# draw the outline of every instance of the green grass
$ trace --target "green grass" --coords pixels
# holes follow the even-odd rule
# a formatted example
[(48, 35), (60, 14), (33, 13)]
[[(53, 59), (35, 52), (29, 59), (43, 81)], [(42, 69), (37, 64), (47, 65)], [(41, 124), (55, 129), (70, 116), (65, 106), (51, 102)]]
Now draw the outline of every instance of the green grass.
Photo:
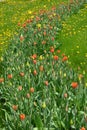
[(57, 0), (59, 1), (53, 0), (33, 0), (35, 1), (29, 0), (6, 0), (6, 2), (0, 2), (0, 13), (1, 11), (0, 16), (0, 56), (9, 43), (9, 40), (13, 38), (12, 37), (16, 34), (17, 34), (17, 30), (19, 29), (17, 25), (18, 25), (18, 22), (22, 23), (21, 24), (21, 25), (28, 19), (34, 16), (34, 13), (38, 13), (40, 9), (44, 9), (49, 10), (53, 5), (57, 5), (61, 3), (62, 1), (64, 2), (68, 0)]
[(80, 69), (79, 71), (84, 74), (85, 80), (87, 77), (87, 6), (86, 4), (85, 8), (81, 9), (78, 13), (70, 17), (64, 21), (63, 21), (62, 25), (63, 23), (63, 28), (61, 32), (58, 37), (58, 39), (62, 44), (61, 48), (60, 48), (62, 53), (64, 53), (69, 56), (69, 60), (72, 67), (76, 70)]

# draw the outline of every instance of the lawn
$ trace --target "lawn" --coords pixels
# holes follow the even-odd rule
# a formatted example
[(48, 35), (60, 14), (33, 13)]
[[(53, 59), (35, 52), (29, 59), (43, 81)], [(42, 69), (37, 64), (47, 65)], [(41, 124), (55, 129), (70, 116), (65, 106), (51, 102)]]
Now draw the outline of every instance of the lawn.
[(6, 2), (0, 2), (0, 13), (1, 11), (0, 16), (0, 56), (9, 43), (9, 40), (13, 38), (14, 35), (18, 33), (19, 26), (17, 25), (21, 24), (22, 25), (27, 19), (32, 18), (42, 9), (47, 9), (48, 11), (51, 7), (56, 5), (56, 6), (62, 2), (66, 1), (68, 0), (57, 0), (59, 1), (53, 0), (33, 0), (35, 1), (29, 0), (6, 0)]
[[(71, 0), (65, 3), (60, 1), (45, 1), (38, 0), (38, 2), (33, 0), (34, 4), (27, 0), (23, 7), (23, 1), (18, 1), (18, 4), (16, 1), (1, 3), (2, 13), (3, 11), (7, 19), (5, 27), (2, 20), (1, 32), (5, 32), (1, 36), (3, 41), (1, 45), (1, 49), (3, 53), (1, 57), (0, 68), (1, 73), (0, 74), (0, 126), (2, 130), (31, 130), (35, 129), (38, 130), (45, 129), (49, 129), (53, 128), (53, 130), (59, 129), (60, 130), (86, 130), (87, 126), (87, 85), (84, 81), (85, 74), (86, 72), (85, 67), (86, 61), (84, 57), (86, 57), (86, 46), (84, 51), (82, 51), (83, 47), (82, 45), (82, 49), (78, 40), (82, 41), (85, 47), (86, 41), (83, 34), (86, 34), (86, 11), (86, 6), (82, 0), (76, 1)], [(8, 32), (3, 31), (5, 29), (10, 30), (9, 37), (6, 35), (7, 39), (7, 44), (4, 40), (5, 33), (8, 34)], [(82, 68), (83, 61), (84, 59), (84, 68)], [(77, 68), (82, 71), (76, 71)], [(28, 7), (28, 2), (30, 3)], [(6, 7), (8, 11), (5, 10)], [(11, 8), (12, 14), (10, 11)], [(9, 16), (9, 12), (11, 13)]]
[(71, 66), (77, 71), (79, 71), (79, 73), (82, 73), (86, 80), (87, 82), (87, 44), (86, 46), (87, 42), (87, 5), (85, 5), (85, 8), (81, 9), (78, 13), (70, 17), (69, 18), (62, 22), (63, 28), (61, 32), (58, 37), (58, 39), (62, 44), (61, 48), (59, 49), (61, 49), (61, 53), (63, 53), (63, 52), (67, 55), (68, 55)]

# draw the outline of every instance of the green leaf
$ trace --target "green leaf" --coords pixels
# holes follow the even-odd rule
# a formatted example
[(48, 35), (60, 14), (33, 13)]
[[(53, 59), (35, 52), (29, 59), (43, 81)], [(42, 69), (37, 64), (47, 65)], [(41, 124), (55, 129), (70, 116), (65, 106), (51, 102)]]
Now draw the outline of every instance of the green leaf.
[(37, 114), (36, 113), (35, 118), (34, 123), (35, 121), (36, 127), (39, 129), (37, 130), (42, 130), (43, 126), (43, 123), (40, 116)]
[(64, 129), (65, 129), (65, 123), (64, 125), (63, 121), (61, 121), (61, 124)]
[(84, 115), (86, 113), (83, 111), (79, 111), (79, 114)]

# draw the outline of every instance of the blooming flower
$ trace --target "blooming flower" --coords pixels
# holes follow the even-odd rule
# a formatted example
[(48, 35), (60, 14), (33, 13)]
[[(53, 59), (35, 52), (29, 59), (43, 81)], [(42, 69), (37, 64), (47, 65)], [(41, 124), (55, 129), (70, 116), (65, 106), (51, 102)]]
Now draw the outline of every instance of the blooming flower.
[(20, 72), (20, 76), (23, 77), (24, 76), (24, 72)]
[(34, 88), (32, 86), (30, 89), (31, 94), (32, 93), (34, 93)]
[(34, 69), (33, 73), (36, 77), (37, 74), (37, 71), (35, 70)]
[(46, 44), (46, 40), (45, 42), (43, 39), (42, 44)]
[(46, 31), (45, 32), (44, 30), (43, 35), (46, 36)]
[(52, 57), (54, 58), (53, 59), (57, 61), (58, 60), (58, 56), (56, 55)]
[(19, 21), (18, 24), (19, 27), (21, 25)]
[(48, 82), (48, 81), (45, 81), (44, 83), (47, 87), (49, 83)]
[(37, 57), (36, 53), (35, 55), (34, 53), (31, 57), (33, 58), (31, 59), (36, 59)]
[(27, 23), (31, 23), (32, 21), (33, 20), (29, 19), (28, 18)]
[(34, 42), (34, 46), (35, 45), (38, 43)]
[(28, 98), (30, 98), (30, 94), (28, 92), (26, 96)]
[(63, 61), (67, 61), (68, 59), (67, 55), (66, 57), (65, 55), (62, 60)]
[(64, 93), (64, 98), (67, 98), (68, 97), (67, 93)]
[(77, 88), (78, 87), (78, 83), (76, 82), (72, 82), (71, 86), (73, 87), (71, 88)]
[(85, 129), (87, 128), (83, 127), (79, 130), (87, 130)]
[(44, 68), (42, 64), (39, 68), (40, 71), (43, 71), (44, 69)]
[(18, 89), (20, 92), (22, 90), (22, 86), (19, 86)]
[(20, 114), (19, 118), (20, 116), (20, 120), (24, 120), (25, 118), (25, 114)]
[(54, 52), (54, 48), (52, 46), (50, 49), (51, 54), (52, 53)]
[(54, 37), (52, 37), (51, 40), (54, 41)]
[(37, 61), (35, 60), (33, 60), (33, 62), (35, 65)]
[(21, 26), (25, 28), (26, 27), (26, 23), (25, 23)]
[(63, 52), (62, 56), (64, 57), (65, 55)]
[(60, 53), (62, 51), (59, 50), (56, 52)]
[(83, 75), (81, 74), (78, 75), (79, 80), (81, 80), (83, 77)]
[(40, 19), (40, 17), (36, 16), (36, 21), (39, 21)]
[(18, 105), (14, 105), (12, 106), (13, 110), (17, 111), (16, 110), (18, 109)]
[(37, 27), (40, 28), (41, 28), (41, 24), (37, 24)]
[(4, 78), (0, 78), (0, 83), (4, 82)]
[(20, 39), (21, 42), (22, 40), (23, 42), (24, 38), (21, 34)]
[(8, 74), (8, 79), (11, 79), (13, 77), (12, 74)]

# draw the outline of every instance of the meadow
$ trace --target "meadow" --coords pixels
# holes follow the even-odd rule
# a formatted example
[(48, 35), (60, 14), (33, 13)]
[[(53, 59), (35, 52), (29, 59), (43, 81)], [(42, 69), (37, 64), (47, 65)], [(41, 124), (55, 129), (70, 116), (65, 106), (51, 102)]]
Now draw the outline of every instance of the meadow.
[(87, 39), (87, 23), (86, 25), (87, 21), (87, 5), (84, 6), (86, 7), (82, 9), (77, 13), (79, 14), (75, 14), (71, 17), (70, 17), (64, 21), (62, 22), (63, 28), (61, 32), (58, 37), (58, 39), (62, 44), (61, 49), (61, 53), (63, 52), (70, 57), (69, 59), (70, 63), (74, 69), (80, 73), (82, 73), (87, 83), (87, 65), (86, 67), (87, 61), (87, 45), (86, 47)]
[(17, 35), (19, 29), (20, 29), (18, 25), (24, 26), (23, 25), (23, 24), (26, 20), (30, 18), (34, 18), (35, 15), (38, 14), (41, 9), (44, 9), (49, 10), (54, 4), (54, 6), (60, 4), (61, 2), (65, 2), (67, 0), (58, 0), (56, 3), (56, 0), (42, 0), (44, 1), (40, 0), (33, 0), (35, 1), (29, 0), (11, 0), (13, 1), (9, 0), (4, 1), (6, 2), (0, 2), (0, 13), (1, 11), (0, 16), (0, 57), (4, 51), (7, 47), (10, 41), (10, 39), (12, 39), (14, 35)]
[[(35, 10), (34, 15), (31, 15), (33, 10), (29, 12), (29, 19), (23, 16), (24, 20), (22, 21), (16, 19), (15, 25), (17, 21), (17, 29), (13, 27), (13, 34), (9, 36), (5, 47), (4, 39), (2, 37), (2, 50), (4, 50), (3, 54), (1, 54), (0, 71), (1, 69), (0, 76), (0, 121), (1, 119), (0, 126), (2, 130), (43, 130), (52, 130), (86, 130), (87, 126), (87, 85), (85, 81), (85, 74), (86, 72), (85, 67), (81, 68), (81, 59), (85, 60), (86, 54), (86, 48), (83, 47), (84, 51), (80, 50), (79, 38), (83, 39), (86, 32), (86, 9), (87, 7), (84, 0), (79, 0), (74, 1), (72, 0), (64, 2), (48, 1), (48, 2), (44, 0), (45, 4), (43, 5), (41, 1), (37, 1), (41, 3), (39, 5), (36, 1), (30, 5), (38, 4), (38, 10)], [(81, 71), (77, 72), (75, 68), (82, 69)], [(85, 47), (86, 41), (84, 38), (84, 45)], [(27, 9), (22, 9), (24, 10), (24, 15)], [(17, 18), (22, 17), (18, 14)], [(12, 5), (16, 4), (15, 0)], [(77, 54), (82, 57), (78, 58)], [(18, 2), (23, 4), (21, 0)], [(0, 3), (4, 6), (5, 3)], [(3, 29), (6, 28), (3, 24)], [(11, 3), (8, 1), (7, 5)], [(9, 30), (12, 28), (8, 26)], [(74, 61), (73, 58), (78, 60)], [(7, 25), (10, 22), (6, 22)], [(71, 54), (73, 49), (73, 55)], [(84, 53), (85, 57), (82, 56)], [(14, 24), (11, 25), (15, 26)], [(28, 3), (27, 5), (28, 9)]]

